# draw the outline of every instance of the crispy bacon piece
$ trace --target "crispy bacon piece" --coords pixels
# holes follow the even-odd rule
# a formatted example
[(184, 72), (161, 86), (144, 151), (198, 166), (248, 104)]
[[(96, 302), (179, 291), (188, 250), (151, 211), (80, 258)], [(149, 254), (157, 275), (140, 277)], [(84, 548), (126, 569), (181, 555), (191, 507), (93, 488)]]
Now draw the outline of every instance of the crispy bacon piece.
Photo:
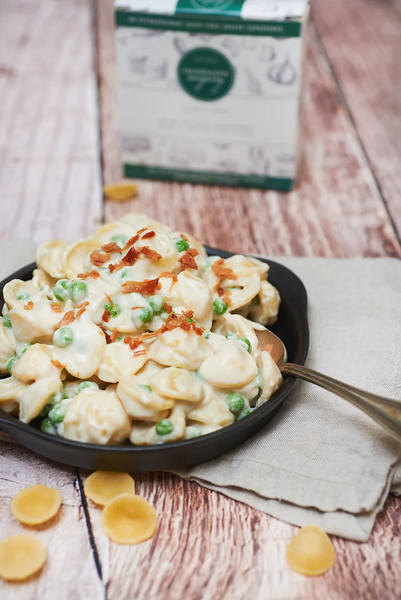
[(24, 310), (30, 311), (31, 310), (34, 308), (34, 303), (31, 301), (30, 301), (25, 305), (24, 306)]
[(142, 235), (142, 239), (147, 239), (155, 237), (156, 235), (155, 231), (150, 231)]
[(60, 369), (64, 369), (65, 367), (60, 361), (53, 359), (52, 358), (51, 362), (56, 368)]
[(128, 336), (124, 338), (124, 343), (128, 344), (129, 345), (131, 350), (135, 350), (144, 340), (154, 338), (152, 337), (157, 337), (157, 336), (160, 332), (160, 330), (156, 330), (158, 331), (152, 332), (144, 333), (136, 337)]
[(58, 324), (56, 327), (56, 330), (60, 328), (68, 325), (74, 321), (74, 311), (72, 310), (67, 312), (66, 312), (62, 319)]
[(138, 251), (146, 257), (152, 260), (161, 260), (163, 256), (159, 254), (159, 253), (147, 246), (145, 246), (141, 248), (138, 248)]
[(184, 269), (188, 268), (196, 270), (198, 269), (198, 266), (195, 260), (195, 256), (196, 256), (200, 253), (194, 248), (189, 248), (186, 252), (182, 257), (178, 259), (178, 261)]
[(217, 290), (219, 296), (222, 297), (224, 296), (225, 292), (223, 288), (221, 287), (220, 286)]
[(168, 272), (162, 272), (159, 276), (159, 278), (171, 278), (172, 280), (172, 281), (169, 292), (170, 291), (171, 292), (173, 287), (177, 282), (178, 281), (178, 277), (177, 274), (172, 273)]
[(139, 293), (147, 295), (152, 295), (161, 288), (161, 285), (158, 278), (151, 280), (147, 279), (141, 282), (129, 281), (121, 285), (121, 289), (123, 294), (135, 293)]
[(123, 252), (131, 248), (138, 240), (140, 236), (138, 235), (140, 234), (136, 234), (136, 235), (130, 238), (124, 247), (121, 251), (122, 252)]
[(80, 308), (88, 306), (90, 304), (89, 301), (85, 301), (81, 303), (76, 306), (76, 308), (80, 309)]
[(114, 306), (114, 304), (112, 300), (108, 294), (106, 292), (105, 295), (108, 301), (111, 306)]
[(188, 243), (189, 243), (189, 241), (187, 237), (186, 235), (185, 237), (185, 235), (181, 233), (180, 235), (181, 239), (182, 239)]
[(98, 251), (99, 250), (95, 250), (91, 252), (90, 257), (90, 258), (92, 262), (96, 267), (100, 267), (101, 266), (110, 259), (110, 254), (103, 254)]
[(80, 279), (84, 279), (91, 278), (96, 279), (100, 277), (100, 275), (98, 271), (94, 270), (91, 271), (83, 274), (79, 274), (76, 276)]
[(116, 341), (118, 334), (118, 330), (115, 328), (113, 331), (111, 336), (110, 337), (110, 342), (112, 342), (112, 343)]
[(138, 357), (139, 356), (144, 355), (146, 354), (146, 350), (144, 349), (138, 351), (134, 351), (134, 357)]
[(148, 227), (145, 227), (141, 228), (141, 229), (137, 231), (138, 236), (139, 235), (148, 229), (146, 228)]
[(108, 322), (110, 321), (110, 314), (108, 310), (106, 309), (105, 309), (102, 315), (102, 320), (107, 323)]
[(101, 247), (101, 248), (105, 253), (110, 254), (116, 253), (120, 253), (123, 251), (122, 250), (115, 242), (111, 242), (102, 246)]
[(143, 341), (154, 338), (168, 331), (171, 331), (179, 327), (188, 332), (192, 329), (199, 336), (204, 333), (204, 328), (195, 326), (197, 325), (193, 322), (188, 324), (187, 318), (193, 318), (193, 311), (188, 311), (182, 315), (170, 314), (165, 323), (156, 331), (143, 333), (136, 337), (128, 336), (124, 338), (124, 343), (129, 345), (131, 350), (135, 350)]
[(232, 303), (231, 296), (231, 292), (229, 290), (225, 290), (225, 292), (223, 296), (223, 300), (228, 306)]
[(172, 306), (166, 303), (165, 302), (163, 306), (164, 310), (168, 313), (171, 314), (173, 309), (172, 310)]
[(224, 279), (233, 280), (237, 279), (237, 278), (232, 269), (228, 267), (224, 267), (224, 259), (220, 259), (213, 263), (211, 268), (216, 275), (220, 279)]
[(77, 313), (76, 315), (76, 319), (79, 319), (86, 310), (86, 308), (85, 307), (81, 307)]
[(58, 313), (62, 313), (62, 308), (60, 303), (56, 302), (52, 302), (51, 301), (50, 306), (53, 312)]
[(199, 327), (194, 324), (192, 324), (192, 328), (195, 333), (199, 336), (203, 335), (204, 331), (205, 331), (203, 327)]

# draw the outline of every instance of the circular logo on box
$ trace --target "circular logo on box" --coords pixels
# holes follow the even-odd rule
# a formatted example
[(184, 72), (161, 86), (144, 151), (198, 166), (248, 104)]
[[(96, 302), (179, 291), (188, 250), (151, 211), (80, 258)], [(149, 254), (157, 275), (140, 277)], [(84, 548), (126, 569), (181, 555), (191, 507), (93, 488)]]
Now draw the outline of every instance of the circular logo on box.
[(234, 83), (235, 77), (235, 71), (229, 60), (220, 52), (210, 48), (198, 48), (185, 53), (178, 66), (178, 78), (181, 85), (186, 92), (193, 97), (199, 100), (206, 101), (215, 101), (225, 96), (231, 89)]
[(236, 0), (190, 0), (193, 7), (199, 10), (215, 11), (217, 12), (222, 11), (231, 6)]

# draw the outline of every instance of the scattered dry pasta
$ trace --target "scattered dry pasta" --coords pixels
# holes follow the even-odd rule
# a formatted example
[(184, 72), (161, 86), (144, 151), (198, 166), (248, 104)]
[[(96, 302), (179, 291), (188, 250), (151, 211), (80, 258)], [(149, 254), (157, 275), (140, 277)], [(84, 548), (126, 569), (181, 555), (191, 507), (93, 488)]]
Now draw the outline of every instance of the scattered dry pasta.
[[(276, 321), (280, 304), (279, 292), (266, 280), (270, 266), (257, 259), (238, 255), (225, 259), (218, 256), (208, 257), (203, 246), (189, 234), (177, 232), (145, 215), (131, 213), (98, 229), (92, 237), (72, 243), (55, 240), (41, 245), (37, 251), (37, 265), (31, 281), (11, 280), (3, 289), (5, 304), (0, 322), (0, 374), (11, 375), (0, 380), (0, 407), (18, 416), (25, 423), (39, 423), (43, 432), (79, 442), (106, 445), (121, 445), (127, 440), (136, 445), (152, 445), (190, 439), (215, 431), (247, 416), (270, 398), (282, 382), (281, 373), (267, 350), (259, 346), (258, 331)], [(118, 188), (121, 198), (131, 184), (123, 184)]]
[(41, 484), (35, 484), (18, 492), (11, 502), (11, 508), (14, 515), (21, 523), (28, 525), (36, 525), (41, 524), (49, 520), (55, 516), (59, 510), (61, 505), (61, 498), (60, 493), (57, 489), (50, 488)]
[(124, 494), (135, 494), (135, 483), (132, 477), (126, 473), (100, 471), (96, 471), (89, 476), (85, 481), (84, 488), (86, 496), (95, 503), (100, 506), (104, 506), (109, 502), (118, 496)]
[(286, 556), (288, 563), (293, 570), (303, 575), (312, 576), (322, 575), (333, 566), (335, 558), (335, 550), (327, 534), (317, 526), (313, 525), (308, 525), (301, 528), (295, 537), (289, 543), (287, 547)]
[(27, 534), (20, 534), (18, 535), (13, 535), (0, 542), (0, 577), (8, 581), (21, 581), (38, 572), (44, 566), (46, 559), (46, 550), (42, 543), (31, 535)]
[(137, 195), (138, 189), (138, 184), (126, 183), (122, 182), (122, 183), (113, 184), (113, 185), (104, 186), (103, 190), (104, 194), (108, 199), (116, 201), (126, 201), (133, 198)]
[(155, 510), (145, 499), (137, 495), (124, 494), (110, 501), (104, 508), (102, 518), (102, 526), (104, 531), (113, 542), (121, 544), (136, 544), (146, 540), (153, 536), (157, 527), (157, 518)]

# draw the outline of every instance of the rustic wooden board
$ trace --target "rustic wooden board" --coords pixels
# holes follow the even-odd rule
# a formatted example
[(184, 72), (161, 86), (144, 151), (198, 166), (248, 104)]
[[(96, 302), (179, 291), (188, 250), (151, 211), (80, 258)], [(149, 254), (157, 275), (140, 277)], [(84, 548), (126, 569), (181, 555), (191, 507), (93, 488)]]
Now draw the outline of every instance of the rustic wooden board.
[(0, 221), (0, 240), (15, 237), (26, 237), (38, 242), (54, 237), (69, 239), (92, 232), (101, 217), (101, 200), (96, 99), (96, 79), (93, 66), (93, 48), (91, 36), (91, 0), (71, 0), (67, 2), (19, 0), (3, 0), (0, 4), (0, 203), (2, 214)]
[[(399, 176), (399, 165), (401, 153), (401, 104), (399, 100), (400, 95), (401, 65), (399, 58), (401, 51), (401, 3), (396, 0), (355, 0), (351, 2), (340, 0), (334, 3), (329, 0), (321, 0), (313, 3), (313, 16), (333, 71), (341, 87), (348, 111), (356, 128), (360, 145), (368, 160), (377, 183), (378, 188), (399, 231), (401, 231), (401, 180)], [(339, 43), (338, 31), (341, 31), (341, 42)]]

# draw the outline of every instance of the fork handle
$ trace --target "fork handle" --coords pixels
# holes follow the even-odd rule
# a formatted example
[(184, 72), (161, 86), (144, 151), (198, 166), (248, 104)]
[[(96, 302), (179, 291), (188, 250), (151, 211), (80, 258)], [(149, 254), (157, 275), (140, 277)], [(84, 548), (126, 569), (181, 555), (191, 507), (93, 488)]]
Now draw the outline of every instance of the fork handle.
[(281, 368), (281, 372), (286, 375), (297, 377), (304, 380), (319, 386), (341, 397), (363, 411), (383, 427), (396, 439), (401, 443), (401, 401), (391, 399), (370, 393), (349, 385), (330, 377), (303, 366), (296, 364), (286, 363)]

